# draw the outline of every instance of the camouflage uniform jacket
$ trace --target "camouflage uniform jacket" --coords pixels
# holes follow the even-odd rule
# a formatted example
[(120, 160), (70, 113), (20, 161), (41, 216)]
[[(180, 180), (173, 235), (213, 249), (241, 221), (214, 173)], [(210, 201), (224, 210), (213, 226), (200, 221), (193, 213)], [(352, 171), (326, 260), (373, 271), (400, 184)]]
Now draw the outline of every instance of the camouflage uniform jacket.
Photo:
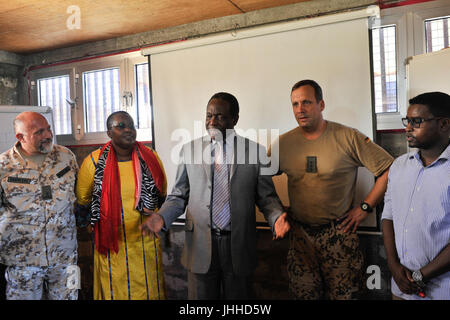
[(39, 166), (23, 158), (17, 150), (18, 142), (14, 147), (0, 155), (0, 191), (1, 195), (0, 208), (0, 263), (11, 266), (53, 266), (63, 264), (77, 264), (77, 244), (75, 220), (73, 206), (76, 200), (74, 190), (75, 182), (78, 166), (72, 152), (63, 146), (55, 145), (52, 150), (45, 158), (44, 162)]

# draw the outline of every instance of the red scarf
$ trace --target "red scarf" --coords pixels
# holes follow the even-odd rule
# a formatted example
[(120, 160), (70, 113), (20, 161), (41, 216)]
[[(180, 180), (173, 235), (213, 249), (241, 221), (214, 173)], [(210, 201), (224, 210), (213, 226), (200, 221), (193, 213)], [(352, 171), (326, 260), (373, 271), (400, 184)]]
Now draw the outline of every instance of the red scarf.
[[(121, 199), (120, 178), (116, 154), (112, 144), (107, 156), (103, 174), (101, 197), (100, 202), (100, 221), (94, 225), (95, 235), (95, 245), (99, 253), (105, 254), (110, 250), (118, 253), (118, 232), (121, 221), (122, 204)], [(142, 184), (142, 177), (137, 150), (148, 167), (150, 171), (156, 186), (161, 194), (163, 193), (164, 175), (163, 171), (153, 151), (144, 146), (141, 142), (136, 142), (136, 148), (133, 148), (132, 158), (135, 175), (135, 192), (139, 192)], [(101, 149), (100, 156), (111, 143), (111, 142), (109, 142)], [(134, 195), (138, 201), (140, 193)]]

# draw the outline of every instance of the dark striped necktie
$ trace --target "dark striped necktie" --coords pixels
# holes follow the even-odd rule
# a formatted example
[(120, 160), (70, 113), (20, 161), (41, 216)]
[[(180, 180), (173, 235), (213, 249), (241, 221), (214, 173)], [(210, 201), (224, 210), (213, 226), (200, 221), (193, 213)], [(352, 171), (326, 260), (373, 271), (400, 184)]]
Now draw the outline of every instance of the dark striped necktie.
[[(229, 188), (229, 179), (228, 166), (226, 160), (225, 145), (222, 145), (223, 148), (217, 147), (215, 151), (214, 171), (213, 194), (213, 200), (212, 215), (213, 223), (220, 229), (224, 229), (230, 222)], [(223, 149), (223, 156), (220, 160), (220, 153)]]

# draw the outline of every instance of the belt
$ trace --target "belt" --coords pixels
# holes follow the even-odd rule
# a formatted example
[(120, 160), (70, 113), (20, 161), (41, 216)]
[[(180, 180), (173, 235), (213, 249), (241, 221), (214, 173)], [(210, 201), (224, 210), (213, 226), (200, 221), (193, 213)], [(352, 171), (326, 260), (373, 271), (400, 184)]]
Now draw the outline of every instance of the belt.
[(211, 229), (211, 234), (217, 236), (221, 236), (230, 235), (231, 233), (231, 231), (225, 230), (215, 229)]
[(337, 218), (336, 220), (332, 220), (328, 223), (320, 225), (309, 225), (292, 219), (295, 223), (303, 228), (308, 234), (313, 235), (317, 234), (323, 231), (332, 227), (336, 226), (338, 223)]

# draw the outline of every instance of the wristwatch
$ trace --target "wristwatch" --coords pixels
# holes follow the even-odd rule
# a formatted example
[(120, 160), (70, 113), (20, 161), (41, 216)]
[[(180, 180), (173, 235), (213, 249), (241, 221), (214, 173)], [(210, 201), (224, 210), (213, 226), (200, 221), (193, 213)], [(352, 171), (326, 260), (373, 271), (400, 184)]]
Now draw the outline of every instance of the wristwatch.
[(423, 276), (420, 270), (416, 270), (412, 272), (412, 277), (414, 281), (419, 287), (423, 288), (427, 285), (423, 282)]
[(367, 202), (363, 202), (360, 204), (360, 208), (364, 211), (368, 213), (370, 213), (374, 210), (373, 209)]

